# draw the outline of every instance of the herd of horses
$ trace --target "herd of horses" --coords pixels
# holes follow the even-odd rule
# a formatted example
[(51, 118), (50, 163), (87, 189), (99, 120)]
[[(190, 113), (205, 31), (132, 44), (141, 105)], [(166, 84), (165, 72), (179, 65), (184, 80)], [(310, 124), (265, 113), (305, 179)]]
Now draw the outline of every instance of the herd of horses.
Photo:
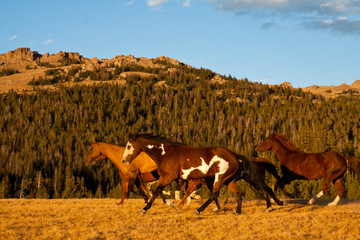
[[(181, 208), (192, 192), (201, 185), (205, 185), (210, 191), (210, 198), (201, 205), (194, 213), (199, 215), (213, 200), (220, 209), (218, 198), (221, 186), (226, 185), (235, 195), (237, 202), (237, 206), (234, 214), (240, 214), (242, 203), (242, 191), (235, 182), (242, 179), (251, 185), (253, 189), (260, 193), (264, 198), (267, 204), (266, 211), (271, 207), (270, 197), (279, 205), (283, 204), (274, 193), (280, 188), (288, 198), (294, 196), (285, 190), (285, 186), (294, 180), (299, 179), (304, 180), (323, 179), (323, 190), (309, 200), (308, 204), (313, 204), (319, 197), (328, 192), (332, 181), (338, 192), (336, 199), (328, 205), (336, 206), (345, 191), (341, 181), (348, 168), (360, 173), (360, 159), (352, 156), (345, 157), (335, 152), (311, 153), (305, 153), (295, 146), (286, 136), (282, 136), (272, 133), (255, 149), (262, 152), (271, 150), (275, 151), (280, 162), (282, 176), (280, 177), (273, 163), (267, 159), (246, 157), (235, 153), (223, 147), (193, 147), (170, 141), (164, 138), (148, 134), (135, 134), (130, 138), (125, 147), (111, 144), (93, 141), (85, 158), (85, 165), (95, 164), (107, 159), (111, 160), (118, 170), (123, 183), (123, 190), (122, 199), (118, 204), (122, 205), (126, 196), (132, 191), (143, 196), (147, 204), (141, 211), (144, 215), (160, 194), (164, 203), (173, 204), (167, 201), (163, 191), (172, 181), (176, 181), (178, 186), (183, 188), (185, 195), (176, 208)], [(265, 182), (265, 172), (272, 174), (277, 180), (273, 191)], [(145, 183), (157, 181), (157, 186), (152, 195), (146, 187)], [(138, 192), (134, 191), (134, 186), (138, 188)]]

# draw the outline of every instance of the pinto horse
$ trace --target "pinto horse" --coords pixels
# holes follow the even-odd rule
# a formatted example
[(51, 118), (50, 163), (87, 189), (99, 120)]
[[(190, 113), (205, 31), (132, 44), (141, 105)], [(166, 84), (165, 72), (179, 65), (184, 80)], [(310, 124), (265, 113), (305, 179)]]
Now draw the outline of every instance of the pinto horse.
[(242, 192), (236, 184), (237, 179), (245, 175), (251, 176), (252, 172), (248, 168), (244, 172), (245, 168), (239, 167), (243, 161), (249, 161), (246, 157), (236, 154), (225, 148), (217, 147), (192, 147), (182, 144), (170, 142), (162, 138), (147, 134), (136, 134), (131, 137), (126, 146), (126, 149), (122, 158), (124, 163), (130, 163), (143, 151), (154, 160), (158, 167), (158, 171), (160, 176), (157, 188), (154, 193), (153, 197), (145, 207), (141, 211), (144, 215), (151, 206), (164, 187), (171, 183), (172, 181), (180, 178), (189, 180), (194, 179), (204, 179), (207, 186), (212, 194), (208, 200), (198, 209), (194, 213), (198, 215), (213, 201), (218, 197), (221, 185), (225, 184), (234, 193), (237, 199), (237, 206), (235, 214), (241, 213), (242, 197)]
[[(121, 158), (125, 150), (125, 147), (101, 142), (96, 142), (94, 138), (92, 146), (91, 145), (85, 158), (85, 165), (88, 165), (98, 163), (105, 159), (109, 158), (119, 171), (120, 177), (123, 183), (123, 192), (121, 201), (116, 205), (122, 205), (126, 196), (128, 195), (129, 190), (144, 197), (146, 202), (151, 196), (150, 192), (147, 190), (143, 184), (143, 182), (153, 182), (158, 180), (156, 171), (157, 167), (155, 163), (149, 156), (144, 153), (142, 153), (133, 161), (131, 165), (126, 165), (121, 162)], [(133, 188), (134, 184), (138, 187), (139, 193), (136, 193)], [(165, 204), (166, 202), (165, 198), (162, 194), (162, 198)]]
[[(266, 172), (270, 173), (272, 175), (278, 180), (281, 178), (278, 174), (275, 165), (270, 161), (266, 159), (257, 157), (256, 158), (248, 157), (249, 161), (250, 159), (250, 164), (254, 166), (252, 167), (257, 170), (260, 174), (259, 176), (262, 182), (265, 182), (265, 176)], [(177, 207), (180, 208), (182, 207), (187, 199), (194, 190), (195, 189), (203, 185), (206, 185), (204, 180), (193, 180), (195, 181), (190, 181), (189, 184), (188, 188), (185, 192), (184, 198), (180, 202)], [(218, 199), (214, 199), (215, 203), (216, 203), (217, 209), (220, 209), (220, 206), (217, 200)], [(262, 194), (266, 200), (266, 193), (262, 193)]]
[(277, 135), (273, 133), (265, 139), (256, 149), (262, 151), (274, 150), (276, 153), (280, 162), (282, 175), (283, 175), (281, 179), (276, 182), (274, 191), (276, 192), (277, 188), (283, 189), (285, 185), (296, 179), (314, 180), (323, 178), (323, 189), (315, 196), (309, 200), (308, 204), (312, 204), (320, 197), (329, 191), (331, 182), (333, 182), (338, 192), (337, 196), (333, 202), (329, 203), (329, 206), (336, 206), (344, 192), (344, 188), (341, 182), (341, 180), (346, 171), (347, 167), (345, 158), (339, 154), (335, 152), (311, 153), (306, 153), (301, 151), (286, 137)]

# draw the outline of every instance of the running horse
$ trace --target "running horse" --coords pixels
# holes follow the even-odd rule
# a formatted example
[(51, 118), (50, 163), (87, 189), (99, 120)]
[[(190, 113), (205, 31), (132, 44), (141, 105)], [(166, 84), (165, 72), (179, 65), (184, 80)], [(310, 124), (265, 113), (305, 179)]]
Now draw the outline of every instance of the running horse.
[(265, 139), (256, 149), (265, 152), (263, 151), (273, 150), (275, 151), (280, 162), (282, 175), (281, 179), (276, 182), (274, 191), (276, 192), (277, 188), (283, 189), (285, 185), (296, 179), (305, 180), (323, 179), (323, 189), (315, 196), (309, 200), (308, 204), (313, 204), (316, 200), (329, 191), (331, 182), (333, 182), (338, 192), (338, 194), (334, 201), (328, 204), (330, 206), (336, 206), (344, 192), (344, 188), (341, 182), (341, 180), (347, 169), (347, 166), (345, 158), (339, 154), (333, 151), (320, 153), (306, 153), (301, 151), (292, 142), (288, 140), (288, 137), (280, 136), (273, 133)]
[[(275, 165), (270, 161), (266, 159), (257, 157), (256, 158), (250, 157), (247, 158), (250, 160), (250, 165), (252, 165), (254, 170), (258, 171), (261, 182), (265, 182), (266, 171), (272, 175), (278, 180), (281, 178), (278, 174)], [(185, 194), (183, 198), (180, 202), (177, 207), (180, 208), (184, 205), (185, 202), (193, 191), (203, 185), (206, 185), (204, 180), (200, 179), (198, 181), (194, 180), (189, 182), (189, 184), (188, 188), (185, 192)], [(217, 209), (220, 209), (220, 206), (217, 200), (218, 199), (214, 199), (215, 203), (217, 207)], [(267, 195), (265, 191), (265, 193), (261, 192), (260, 194), (264, 197), (267, 202), (266, 194)], [(268, 205), (268, 209), (270, 207), (269, 203)], [(245, 176), (241, 176), (242, 179)], [(225, 200), (226, 204), (227, 200)]]
[[(119, 171), (120, 178), (122, 179), (123, 185), (123, 192), (121, 200), (117, 205), (122, 205), (126, 196), (129, 194), (129, 190), (144, 197), (145, 202), (152, 197), (150, 192), (146, 188), (143, 184), (143, 182), (153, 182), (158, 180), (157, 167), (155, 163), (149, 156), (144, 153), (142, 153), (133, 161), (131, 165), (126, 165), (122, 163), (121, 158), (125, 150), (125, 147), (101, 142), (97, 142), (94, 138), (92, 145), (89, 147), (88, 152), (85, 158), (85, 165), (96, 164), (108, 158), (109, 158)], [(140, 193), (135, 192), (133, 188), (134, 185), (136, 185)], [(165, 204), (166, 202), (166, 198), (162, 195), (162, 198)], [(169, 201), (168, 204), (172, 204)]]
[(148, 134), (134, 134), (128, 142), (122, 159), (124, 163), (130, 163), (143, 151), (152, 158), (158, 167), (158, 172), (160, 176), (158, 184), (152, 199), (149, 202), (141, 211), (142, 215), (146, 213), (162, 190), (162, 189), (173, 181), (181, 178), (186, 180), (199, 179), (204, 179), (207, 186), (211, 193), (210, 198), (201, 206), (194, 213), (198, 215), (213, 201), (217, 199), (221, 187), (224, 183), (234, 193), (237, 199), (237, 206), (234, 214), (241, 214), (242, 192), (235, 183), (243, 175), (252, 175), (249, 171), (245, 172), (244, 169), (239, 166), (242, 161), (249, 161), (246, 157), (236, 154), (225, 148), (219, 147), (193, 147), (178, 143), (170, 142), (162, 138)]

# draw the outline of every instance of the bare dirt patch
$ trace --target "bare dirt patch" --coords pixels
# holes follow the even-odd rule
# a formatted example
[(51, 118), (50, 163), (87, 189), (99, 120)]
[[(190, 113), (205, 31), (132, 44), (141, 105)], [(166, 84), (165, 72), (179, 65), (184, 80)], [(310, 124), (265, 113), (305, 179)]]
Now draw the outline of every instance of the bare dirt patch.
[(155, 205), (144, 216), (138, 213), (144, 205), (143, 200), (133, 199), (126, 200), (123, 206), (116, 206), (117, 199), (72, 199), (38, 200), (0, 199), (0, 239), (7, 239), (359, 239), (360, 233), (360, 200), (343, 200), (337, 207), (330, 207), (326, 205), (331, 200), (321, 200), (318, 205), (307, 206), (305, 200), (289, 200), (287, 206), (275, 206), (273, 211), (265, 213), (265, 202), (261, 200), (244, 201), (242, 215), (231, 215), (235, 208), (235, 201), (231, 201), (221, 210), (217, 212), (212, 212), (213, 204), (199, 216), (193, 214), (194, 210), (199, 207), (204, 200), (193, 201), (190, 205), (185, 205), (181, 211), (177, 211), (157, 200)]

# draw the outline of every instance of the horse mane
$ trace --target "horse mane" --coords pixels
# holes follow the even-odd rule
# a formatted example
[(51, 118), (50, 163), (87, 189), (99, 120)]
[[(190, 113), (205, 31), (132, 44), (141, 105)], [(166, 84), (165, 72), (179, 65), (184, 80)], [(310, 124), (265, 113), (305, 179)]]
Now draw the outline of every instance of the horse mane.
[(153, 134), (154, 133), (136, 133), (130, 138), (135, 139), (139, 137), (141, 137), (147, 139), (149, 139), (157, 141), (168, 144), (173, 145), (185, 145), (184, 143), (176, 142), (170, 140), (162, 136)]
[(288, 140), (288, 137), (287, 136), (275, 135), (274, 135), (277, 140), (280, 141), (281, 144), (287, 148), (292, 151), (302, 151), (302, 149), (295, 146), (295, 143), (294, 145), (293, 141)]

